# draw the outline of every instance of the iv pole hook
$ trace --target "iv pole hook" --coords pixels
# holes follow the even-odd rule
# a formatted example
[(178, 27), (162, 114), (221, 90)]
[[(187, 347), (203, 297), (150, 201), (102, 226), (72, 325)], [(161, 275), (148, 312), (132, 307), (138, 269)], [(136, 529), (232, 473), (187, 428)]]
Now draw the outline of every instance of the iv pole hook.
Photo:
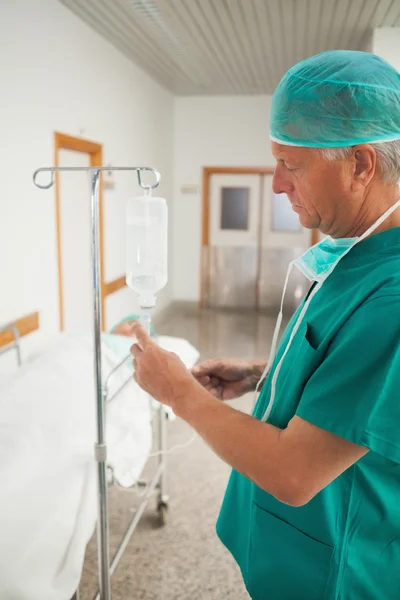
[[(137, 171), (138, 183), (142, 189), (150, 190), (156, 188), (160, 182), (160, 174), (158, 170), (150, 167), (109, 167), (50, 167), (40, 168), (35, 171), (33, 175), (33, 181), (36, 186), (41, 189), (50, 189), (54, 184), (55, 179), (54, 174), (58, 172), (77, 171), (92, 172), (90, 173), (106, 171)], [(153, 173), (156, 179), (155, 183), (151, 184), (143, 184), (141, 175), (142, 171), (149, 171)], [(38, 174), (44, 172), (48, 172), (51, 174), (51, 178), (50, 182), (46, 184), (42, 184), (38, 182)]]

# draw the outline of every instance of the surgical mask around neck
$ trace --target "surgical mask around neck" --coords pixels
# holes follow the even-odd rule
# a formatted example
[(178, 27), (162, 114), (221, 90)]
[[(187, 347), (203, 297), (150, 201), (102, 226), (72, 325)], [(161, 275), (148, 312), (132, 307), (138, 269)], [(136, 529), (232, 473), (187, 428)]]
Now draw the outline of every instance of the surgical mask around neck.
[(295, 265), (310, 281), (323, 282), (328, 276), (333, 268), (337, 263), (357, 242), (358, 238), (349, 238), (335, 239), (328, 237), (305, 252), (302, 256), (294, 260)]
[(272, 409), (275, 397), (277, 379), (284, 359), (298, 330), (312, 300), (323, 284), (343, 257), (356, 245), (371, 235), (400, 205), (400, 199), (391, 206), (382, 216), (359, 237), (335, 239), (328, 237), (307, 250), (301, 257), (289, 263), (282, 295), (279, 314), (276, 323), (268, 363), (257, 385), (255, 394), (257, 395), (260, 385), (271, 369), (276, 355), (278, 339), (283, 317), (283, 305), (289, 279), (294, 264), (309, 280), (317, 283), (302, 307), (298, 318), (293, 328), (284, 352), (274, 371), (271, 382), (271, 390), (270, 399), (262, 420), (266, 421)]

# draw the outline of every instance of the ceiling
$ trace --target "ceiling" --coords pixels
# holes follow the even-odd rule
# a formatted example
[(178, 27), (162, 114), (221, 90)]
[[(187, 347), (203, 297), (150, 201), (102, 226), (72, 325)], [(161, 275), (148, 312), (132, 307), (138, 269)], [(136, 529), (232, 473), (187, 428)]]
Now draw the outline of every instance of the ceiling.
[(342, 48), (367, 50), (368, 34), (376, 27), (400, 27), (400, 0), (59, 0), (160, 83), (178, 95), (214, 95), (271, 94), (285, 71), (296, 62), (311, 55), (329, 49)]

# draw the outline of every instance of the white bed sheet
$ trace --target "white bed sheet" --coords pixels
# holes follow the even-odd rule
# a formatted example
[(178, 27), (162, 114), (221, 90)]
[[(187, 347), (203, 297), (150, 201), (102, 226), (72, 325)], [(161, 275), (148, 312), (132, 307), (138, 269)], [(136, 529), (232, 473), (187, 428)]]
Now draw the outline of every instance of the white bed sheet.
[[(93, 532), (97, 514), (96, 469), (93, 457), (95, 434), (95, 397), (92, 342), (88, 336), (70, 336), (61, 334), (28, 362), (0, 388), (0, 599), (6, 600), (69, 600), (79, 584), (86, 545)], [(132, 380), (107, 408), (107, 438), (110, 462), (121, 485), (128, 485), (138, 480), (151, 448), (151, 408), (148, 398)], [(199, 353), (186, 341), (173, 338), (159, 338), (160, 345), (179, 354), (189, 369), (196, 361)], [(108, 344), (103, 343), (103, 377), (120, 361), (120, 355)], [(119, 386), (131, 372), (128, 362), (113, 378), (113, 386)]]

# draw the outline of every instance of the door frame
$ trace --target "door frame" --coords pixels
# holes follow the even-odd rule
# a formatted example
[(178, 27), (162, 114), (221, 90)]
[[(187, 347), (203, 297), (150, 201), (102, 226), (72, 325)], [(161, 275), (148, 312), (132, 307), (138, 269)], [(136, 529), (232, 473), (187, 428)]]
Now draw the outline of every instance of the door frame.
[[(102, 153), (103, 149), (102, 145), (85, 139), (58, 132), (54, 132), (54, 163), (56, 167), (60, 166), (60, 150), (65, 149), (89, 154), (91, 167), (99, 166), (103, 165)], [(60, 331), (64, 330), (64, 311), (63, 278), (62, 255), (61, 217), (60, 184), (59, 173), (56, 171), (55, 178), (56, 227), (57, 237), (58, 286), (59, 298), (59, 325)], [(102, 176), (100, 176), (99, 189), (99, 231), (100, 253), (100, 273), (101, 295), (101, 318), (102, 326), (103, 330), (105, 326), (105, 297), (107, 293), (106, 285), (104, 281), (104, 243), (103, 200), (103, 191)]]
[[(209, 249), (210, 227), (210, 183), (212, 175), (259, 175), (261, 180), (260, 195), (260, 218), (258, 234), (258, 261), (256, 285), (257, 292), (256, 295), (257, 303), (259, 296), (258, 292), (260, 283), (260, 276), (262, 244), (262, 220), (264, 189), (264, 175), (274, 176), (274, 168), (268, 167), (227, 167), (207, 166), (203, 167), (202, 180), (202, 222), (201, 245), (200, 287), (200, 307), (204, 308), (209, 292), (209, 265), (210, 256)], [(318, 230), (311, 230), (311, 245), (317, 244), (319, 237)]]

